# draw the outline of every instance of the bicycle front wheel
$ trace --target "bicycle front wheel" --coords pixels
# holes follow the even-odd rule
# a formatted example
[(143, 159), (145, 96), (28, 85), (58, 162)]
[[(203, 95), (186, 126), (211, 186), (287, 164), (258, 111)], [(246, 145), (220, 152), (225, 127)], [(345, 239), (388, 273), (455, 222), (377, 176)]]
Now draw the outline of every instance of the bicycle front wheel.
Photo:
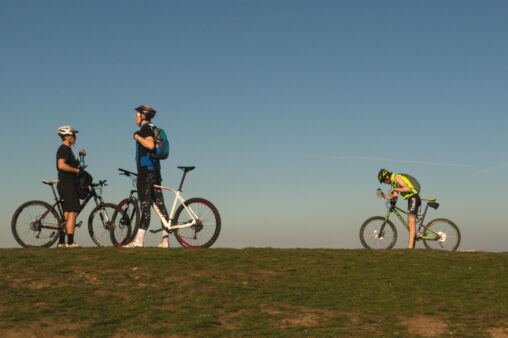
[(29, 201), (20, 206), (14, 213), (11, 223), (11, 229), (14, 237), (21, 246), (26, 248), (31, 247), (51, 247), (59, 237), (61, 223), (61, 219), (57, 212), (52, 206), (45, 202), (41, 201)]
[(177, 240), (182, 246), (194, 248), (208, 248), (216, 241), (219, 235), (221, 227), (221, 221), (219, 213), (216, 207), (210, 202), (201, 198), (194, 198), (189, 200), (185, 201), (185, 205), (180, 205), (175, 214), (173, 225), (182, 225), (192, 222), (194, 218), (191, 214), (193, 212), (197, 217), (197, 224), (187, 228), (177, 229), (173, 231)]
[(385, 218), (380, 216), (376, 216), (368, 219), (363, 223), (360, 229), (360, 239), (362, 244), (364, 248), (369, 249), (390, 249), (394, 246), (397, 239), (397, 232), (395, 227), (392, 222), (388, 220), (385, 223)]
[(88, 228), (90, 236), (97, 246), (107, 246), (111, 245), (111, 237), (110, 232), (114, 230), (113, 216), (118, 207), (114, 204), (110, 203), (104, 203), (99, 205), (91, 211), (88, 221)]
[(114, 246), (121, 246), (129, 243), (134, 240), (139, 226), (140, 218), (140, 212), (137, 200), (135, 199), (130, 200), (128, 199), (124, 199), (119, 204), (113, 216), (114, 229), (111, 233), (111, 240)]
[[(436, 249), (454, 251), (457, 249), (460, 244), (461, 238), (460, 232), (457, 226), (451, 221), (447, 219), (436, 219), (429, 222), (425, 228), (423, 235), (423, 242), (426, 248), (432, 249)], [(427, 239), (430, 237), (431, 239)]]

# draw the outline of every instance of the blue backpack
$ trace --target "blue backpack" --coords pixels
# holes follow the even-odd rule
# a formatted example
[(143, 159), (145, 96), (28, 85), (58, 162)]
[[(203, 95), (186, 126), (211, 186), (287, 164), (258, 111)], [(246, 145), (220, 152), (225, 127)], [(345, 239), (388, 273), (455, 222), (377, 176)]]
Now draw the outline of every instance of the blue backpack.
[(164, 130), (159, 128), (158, 128), (152, 124), (151, 126), (154, 134), (154, 138), (155, 146), (154, 150), (149, 154), (152, 158), (160, 160), (167, 159), (169, 155), (169, 144), (167, 136)]

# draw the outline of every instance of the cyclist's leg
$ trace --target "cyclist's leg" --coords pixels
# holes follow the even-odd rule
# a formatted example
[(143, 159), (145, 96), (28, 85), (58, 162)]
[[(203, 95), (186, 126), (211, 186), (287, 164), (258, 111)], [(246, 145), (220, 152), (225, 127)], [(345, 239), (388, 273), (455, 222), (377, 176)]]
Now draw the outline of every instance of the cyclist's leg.
[(152, 184), (149, 176), (146, 171), (138, 171), (137, 187), (138, 195), (140, 204), (141, 216), (139, 227), (136, 238), (134, 241), (139, 244), (143, 244), (145, 232), (148, 228), (150, 223), (151, 213), (151, 198)]
[[(167, 220), (169, 220), (169, 215), (166, 208), (164, 201), (162, 190), (157, 188), (153, 188), (152, 193), (152, 198), (155, 203), (160, 211), (163, 217)], [(165, 245), (169, 243), (168, 241), (169, 237), (169, 233), (165, 229), (162, 232), (162, 244)], [(156, 183), (153, 184), (161, 185), (161, 181), (159, 177), (154, 177)], [(164, 229), (164, 226), (164, 225), (161, 221), (161, 223)]]
[(418, 211), (421, 204), (421, 201), (418, 195), (414, 195), (409, 198), (408, 203), (408, 217), (409, 237), (408, 248), (413, 249), (415, 245), (414, 245), (416, 233), (416, 226), (415, 224)]
[(79, 214), (75, 211), (72, 211), (67, 213), (67, 217), (66, 218), (67, 222), (66, 224), (68, 240), (67, 238), (67, 244), (71, 245), (72, 244), (74, 243), (75, 221), (76, 223), (77, 214)]
[(64, 212), (64, 216), (66, 221), (67, 239), (68, 244), (74, 244), (74, 237), (75, 223), (80, 206), (79, 199), (76, 187), (75, 182), (72, 181), (64, 182), (63, 181), (58, 183), (57, 188), (61, 199), (63, 199), (62, 208)]

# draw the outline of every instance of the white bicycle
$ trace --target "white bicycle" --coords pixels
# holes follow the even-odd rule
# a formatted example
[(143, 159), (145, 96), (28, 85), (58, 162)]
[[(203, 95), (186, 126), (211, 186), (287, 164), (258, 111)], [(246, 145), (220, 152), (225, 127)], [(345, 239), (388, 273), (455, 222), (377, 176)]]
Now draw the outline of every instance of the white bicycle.
[[(219, 235), (221, 227), (221, 221), (219, 213), (216, 207), (208, 200), (201, 198), (192, 198), (186, 201), (181, 195), (183, 183), (187, 173), (196, 168), (192, 166), (190, 167), (177, 167), (183, 171), (183, 175), (178, 190), (176, 190), (158, 185), (153, 185), (156, 188), (173, 192), (175, 196), (174, 200), (168, 220), (163, 216), (155, 203), (151, 204), (154, 210), (161, 221), (162, 225), (160, 229), (154, 230), (150, 230), (151, 234), (166, 230), (174, 235), (178, 242), (184, 247), (199, 248), (208, 248), (214, 244)], [(120, 242), (114, 238), (112, 239), (115, 245), (122, 246), (132, 241), (135, 237), (139, 226), (140, 216), (140, 212), (138, 200), (134, 195), (137, 191), (131, 190), (129, 197), (120, 202), (113, 217), (113, 223), (121, 229), (125, 229), (129, 234), (126, 240), (124, 236)], [(120, 175), (124, 175), (133, 179), (133, 184), (137, 178), (137, 174), (120, 168)]]

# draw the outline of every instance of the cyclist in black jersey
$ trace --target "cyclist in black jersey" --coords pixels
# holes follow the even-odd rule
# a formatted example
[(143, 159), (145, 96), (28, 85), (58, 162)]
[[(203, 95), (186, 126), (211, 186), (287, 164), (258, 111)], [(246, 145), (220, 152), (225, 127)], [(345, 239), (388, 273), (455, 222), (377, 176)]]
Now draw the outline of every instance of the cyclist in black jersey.
[(60, 197), (63, 201), (62, 206), (66, 222), (67, 238), (67, 245), (65, 242), (65, 233), (60, 233), (59, 243), (57, 247), (80, 247), (74, 240), (75, 222), (80, 206), (77, 188), (77, 176), (81, 170), (78, 169), (81, 157), (87, 153), (82, 149), (79, 153), (79, 157), (77, 160), (72, 151), (71, 146), (75, 146), (77, 130), (70, 126), (63, 126), (58, 129), (58, 134), (62, 140), (62, 144), (58, 149), (56, 154), (58, 177), (59, 181), (57, 187)]
[[(142, 105), (134, 109), (137, 111), (135, 118), (136, 124), (141, 128), (132, 135), (136, 141), (136, 160), (138, 173), (137, 182), (137, 187), (142, 215), (141, 216), (140, 225), (135, 240), (126, 246), (130, 248), (137, 247), (143, 247), (144, 237), (145, 233), (148, 228), (150, 223), (151, 210), (150, 207), (153, 200), (163, 216), (169, 220), (169, 216), (165, 206), (162, 191), (161, 189), (154, 188), (153, 185), (161, 185), (160, 165), (160, 161), (150, 156), (155, 147), (153, 125), (150, 123), (156, 112), (152, 107), (146, 105)], [(168, 239), (169, 233), (163, 229), (162, 238), (162, 242), (157, 246), (163, 248), (168, 248), (169, 244)]]

